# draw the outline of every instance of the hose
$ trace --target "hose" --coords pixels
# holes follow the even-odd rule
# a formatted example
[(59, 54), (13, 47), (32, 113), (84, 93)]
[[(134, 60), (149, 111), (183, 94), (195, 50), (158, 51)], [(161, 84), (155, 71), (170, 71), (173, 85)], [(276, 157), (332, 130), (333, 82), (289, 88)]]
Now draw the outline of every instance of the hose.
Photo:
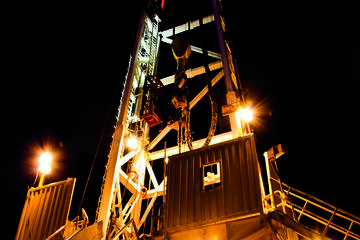
[(208, 135), (204, 143), (203, 147), (207, 147), (210, 144), (211, 140), (215, 133), (216, 129), (218, 113), (218, 109), (215, 97), (210, 78), (209, 79), (210, 71), (207, 59), (208, 59), (208, 53), (204, 46), (204, 41), (202, 40), (202, 36), (201, 31), (203, 24), (201, 17), (199, 20), (200, 24), (200, 41), (202, 49), (203, 55), (203, 60), (205, 71), (205, 73), (207, 84), (208, 89), (209, 97), (211, 104), (212, 114), (211, 119), (211, 123), (209, 129)]

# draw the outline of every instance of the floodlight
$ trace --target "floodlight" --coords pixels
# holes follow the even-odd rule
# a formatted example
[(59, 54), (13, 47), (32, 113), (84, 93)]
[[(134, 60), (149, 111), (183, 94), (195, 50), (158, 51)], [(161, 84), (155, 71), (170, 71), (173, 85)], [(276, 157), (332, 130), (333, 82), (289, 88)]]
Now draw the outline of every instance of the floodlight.
[(41, 154), (39, 158), (39, 166), (38, 170), (43, 173), (46, 174), (48, 174), (51, 170), (51, 164), (52, 156), (49, 152), (45, 152)]
[(249, 107), (245, 107), (247, 108), (240, 109), (240, 113), (241, 117), (245, 122), (249, 122), (253, 120), (253, 112)]
[(131, 150), (135, 150), (138, 146), (138, 140), (135, 136), (131, 135), (127, 138), (127, 144), (126, 142), (127, 147)]

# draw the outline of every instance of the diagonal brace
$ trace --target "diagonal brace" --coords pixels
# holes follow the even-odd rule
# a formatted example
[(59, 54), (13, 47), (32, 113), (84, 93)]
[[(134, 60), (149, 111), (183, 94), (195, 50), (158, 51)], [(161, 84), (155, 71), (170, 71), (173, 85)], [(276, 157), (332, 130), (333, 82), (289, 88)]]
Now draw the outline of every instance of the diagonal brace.
[[(172, 129), (168, 126), (166, 126), (165, 129), (154, 138), (147, 147), (147, 151), (149, 151), (159, 143), (162, 139), (162, 138), (166, 136), (166, 134)], [(203, 90), (191, 101), (189, 105), (189, 109), (191, 110), (196, 104), (208, 91), (208, 87), (206, 85)], [(212, 79), (211, 83), (213, 87), (224, 75), (224, 71), (222, 70)]]

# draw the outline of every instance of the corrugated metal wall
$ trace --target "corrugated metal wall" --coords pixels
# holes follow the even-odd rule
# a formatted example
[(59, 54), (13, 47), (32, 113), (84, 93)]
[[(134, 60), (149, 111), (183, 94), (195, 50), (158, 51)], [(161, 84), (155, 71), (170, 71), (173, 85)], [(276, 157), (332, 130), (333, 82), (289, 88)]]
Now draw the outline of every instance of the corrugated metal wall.
[[(200, 225), (217, 221), (221, 221), (256, 212), (261, 211), (261, 195), (259, 182), (257, 157), (254, 138), (251, 134), (251, 136), (245, 137), (178, 155), (172, 156), (169, 160), (167, 176), (168, 176), (166, 203), (166, 221), (168, 230), (179, 228), (186, 226)], [(203, 188), (203, 172), (202, 165), (217, 162), (221, 162), (221, 183), (220, 187), (205, 191)]]
[(45, 239), (65, 224), (67, 220), (75, 182), (75, 178), (68, 178), (67, 180), (51, 184), (49, 184), (39, 188), (32, 188), (28, 191), (18, 228), (16, 238), (14, 239), (35, 240)]

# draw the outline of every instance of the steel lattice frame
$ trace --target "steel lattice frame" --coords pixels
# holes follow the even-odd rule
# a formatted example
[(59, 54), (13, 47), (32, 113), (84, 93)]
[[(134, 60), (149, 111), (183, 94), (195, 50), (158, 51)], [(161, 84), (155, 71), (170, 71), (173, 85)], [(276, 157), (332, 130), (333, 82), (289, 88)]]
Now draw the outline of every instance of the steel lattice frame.
[[(151, 166), (150, 161), (164, 157), (164, 150), (152, 153), (148, 152), (172, 129), (168, 126), (149, 143), (148, 138), (148, 126), (140, 117), (140, 111), (143, 98), (142, 94), (135, 95), (135, 90), (143, 88), (146, 77), (155, 75), (160, 41), (159, 34), (161, 34), (161, 41), (170, 45), (172, 41), (169, 37), (193, 29), (200, 26), (200, 20), (191, 21), (159, 33), (158, 28), (160, 20), (156, 15), (152, 20), (143, 12), (139, 25), (137, 36), (127, 75), (119, 110), (118, 119), (104, 177), (96, 215), (96, 222), (102, 225), (103, 238), (116, 239), (122, 234), (135, 235), (145, 221), (158, 196), (164, 195), (166, 181), (158, 182)], [(223, 17), (220, 18), (221, 8), (219, 1), (213, 0), (214, 15), (202, 17), (202, 24), (215, 22), (216, 30), (213, 35), (218, 37), (220, 48), (220, 54), (208, 50), (208, 56), (214, 58), (214, 62), (209, 63), (210, 71), (221, 69), (213, 79), (210, 84), (214, 85), (224, 76), (227, 88), (227, 103), (231, 104), (239, 100), (235, 93), (239, 91), (239, 86), (231, 54), (227, 49), (231, 49), (226, 40)], [(243, 135), (237, 130), (240, 129), (233, 113), (230, 117), (232, 131), (214, 136), (210, 144), (214, 144), (220, 141), (228, 140)], [(127, 151), (125, 145), (125, 138), (131, 134), (135, 134), (138, 138), (140, 143), (137, 149), (132, 151)], [(133, 180), (123, 169), (130, 159), (133, 163), (132, 167), (139, 175), (137, 181)], [(186, 71), (187, 78), (192, 78), (206, 72), (204, 67), (200, 62), (199, 67)], [(207, 85), (189, 104), (189, 109), (193, 108), (208, 91)], [(149, 173), (152, 189), (147, 189), (146, 196), (142, 196), (144, 181), (146, 172)], [(174, 80), (174, 75), (160, 79), (164, 85), (172, 84)], [(201, 139), (193, 142), (194, 149), (201, 147), (206, 139)], [(142, 199), (149, 199), (145, 212), (141, 212)], [(125, 190), (131, 192), (131, 196), (127, 201), (122, 197)], [(191, 45), (192, 51), (202, 53), (202, 48)], [(167, 155), (177, 154), (176, 150), (169, 148)], [(189, 150), (184, 146), (184, 151)]]

